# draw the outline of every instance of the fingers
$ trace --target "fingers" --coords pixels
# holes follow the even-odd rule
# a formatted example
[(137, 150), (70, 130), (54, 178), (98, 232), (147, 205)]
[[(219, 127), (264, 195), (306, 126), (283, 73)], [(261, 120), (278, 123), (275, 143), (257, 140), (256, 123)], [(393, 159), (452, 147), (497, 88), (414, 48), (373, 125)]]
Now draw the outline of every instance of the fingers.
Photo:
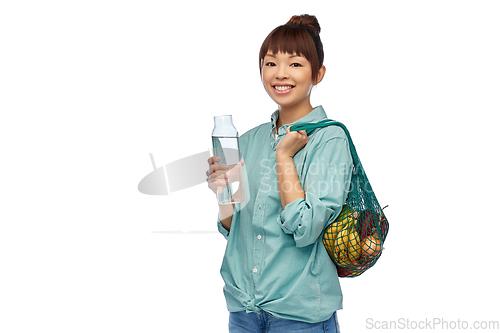
[(307, 132), (304, 130), (299, 130), (301, 131), (297, 131), (297, 132), (301, 138), (301, 139), (305, 140), (308, 140)]
[(216, 192), (222, 193), (222, 190), (226, 187), (228, 186), (228, 182), (225, 180), (219, 180), (215, 179), (208, 182), (208, 186), (214, 193), (218, 193)]
[[(220, 161), (220, 157), (212, 157), (208, 159), (209, 166), (209, 170), (206, 173), (207, 176), (209, 176), (217, 171), (228, 171), (234, 168), (240, 166), (242, 166), (246, 163), (242, 159), (239, 163), (231, 165), (221, 164), (215, 164), (214, 161)], [(218, 174), (222, 174), (222, 172), (221, 173)]]
[(211, 157), (207, 160), (209, 165), (211, 165), (220, 161), (221, 159), (221, 158), (217, 156), (212, 156), (214, 157)]
[(220, 163), (216, 164), (222, 159), (215, 155), (214, 157), (210, 157), (207, 161), (209, 165), (209, 169), (206, 173), (207, 176), (206, 180), (210, 189), (215, 193), (220, 192), (223, 188), (227, 187), (233, 177), (238, 177), (241, 167), (246, 163), (242, 160), (236, 164), (228, 166), (228, 165)]
[[(307, 137), (307, 133), (306, 130), (301, 130), (297, 131), (293, 131), (296, 132), (302, 135), (306, 135)], [(287, 134), (290, 133), (291, 133), (290, 128), (292, 126), (288, 126), (290, 127), (287, 127)]]
[[(209, 169), (206, 173), (207, 176), (211, 176), (210, 175), (217, 172), (218, 171), (226, 171), (230, 168), (225, 164), (215, 164), (216, 162), (221, 160), (220, 157), (214, 156), (215, 157), (211, 157), (208, 159)], [(221, 174), (223, 173), (218, 173)]]
[(230, 168), (224, 164), (214, 164), (218, 161), (220, 161), (219, 157), (215, 156), (208, 159), (209, 166), (209, 170), (206, 172), (207, 176), (208, 176), (206, 180), (210, 189), (215, 193), (220, 193), (228, 185), (228, 181), (229, 175), (226, 171)]
[(229, 171), (228, 173), (229, 167), (226, 165), (220, 165), (222, 166), (217, 165), (213, 165), (206, 173), (207, 177), (208, 175), (207, 181), (211, 179), (218, 178), (229, 178)]

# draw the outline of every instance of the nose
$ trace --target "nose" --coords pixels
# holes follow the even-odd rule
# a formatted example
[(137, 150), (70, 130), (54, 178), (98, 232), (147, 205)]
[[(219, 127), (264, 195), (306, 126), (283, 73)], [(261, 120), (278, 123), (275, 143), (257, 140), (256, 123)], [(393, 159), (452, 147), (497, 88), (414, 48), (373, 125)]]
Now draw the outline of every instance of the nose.
[(277, 71), (276, 72), (275, 78), (279, 80), (288, 79), (289, 77), (287, 71), (287, 67), (285, 66), (279, 66)]

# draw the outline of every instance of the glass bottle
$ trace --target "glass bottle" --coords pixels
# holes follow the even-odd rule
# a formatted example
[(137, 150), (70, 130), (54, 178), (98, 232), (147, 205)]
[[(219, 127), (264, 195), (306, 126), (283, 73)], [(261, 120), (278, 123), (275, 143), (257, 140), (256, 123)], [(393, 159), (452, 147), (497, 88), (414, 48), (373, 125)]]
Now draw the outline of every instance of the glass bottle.
[(217, 191), (217, 199), (219, 204), (229, 204), (243, 202), (244, 200), (244, 192), (241, 180), (241, 156), (239, 148), (239, 138), (238, 133), (232, 122), (232, 115), (227, 115), (223, 116), (214, 116), (214, 128), (212, 134), (212, 143), (214, 156), (220, 157), (221, 159), (217, 164), (225, 164), (229, 166), (229, 169), (225, 172), (230, 172), (232, 178), (228, 179), (225, 179), (226, 182), (224, 187), (219, 187)]

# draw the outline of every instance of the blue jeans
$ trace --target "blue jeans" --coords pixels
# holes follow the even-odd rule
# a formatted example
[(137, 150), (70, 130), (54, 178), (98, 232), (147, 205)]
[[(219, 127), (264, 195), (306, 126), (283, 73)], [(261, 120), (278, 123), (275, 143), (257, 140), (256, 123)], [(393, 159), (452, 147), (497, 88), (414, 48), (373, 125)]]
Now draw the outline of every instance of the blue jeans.
[(282, 319), (277, 318), (263, 311), (259, 313), (246, 313), (246, 311), (242, 311), (238, 312), (230, 312), (229, 321), (229, 333), (284, 333), (300, 332), (305, 333), (322, 333), (326, 332), (331, 333), (340, 333), (336, 313), (335, 311), (331, 318), (323, 322), (315, 323), (314, 324), (298, 321)]

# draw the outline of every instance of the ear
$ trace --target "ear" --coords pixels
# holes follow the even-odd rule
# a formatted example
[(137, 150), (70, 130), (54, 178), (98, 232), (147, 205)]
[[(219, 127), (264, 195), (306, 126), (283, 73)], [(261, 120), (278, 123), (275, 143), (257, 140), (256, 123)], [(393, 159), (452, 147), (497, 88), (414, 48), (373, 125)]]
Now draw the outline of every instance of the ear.
[(326, 67), (323, 65), (322, 65), (318, 72), (317, 78), (316, 79), (314, 83), (314, 85), (315, 85), (319, 84), (322, 80), (324, 76), (326, 71)]

